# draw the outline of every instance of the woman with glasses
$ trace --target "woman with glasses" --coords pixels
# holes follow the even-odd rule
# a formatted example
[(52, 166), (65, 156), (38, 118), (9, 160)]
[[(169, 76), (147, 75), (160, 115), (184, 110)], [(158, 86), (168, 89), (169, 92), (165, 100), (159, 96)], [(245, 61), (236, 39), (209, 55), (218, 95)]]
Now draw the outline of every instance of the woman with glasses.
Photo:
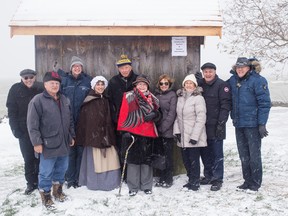
[(155, 95), (159, 100), (160, 107), (162, 114), (162, 118), (160, 122), (157, 126), (159, 137), (155, 140), (154, 151), (166, 157), (166, 166), (164, 170), (159, 170), (160, 177), (158, 181), (155, 186), (157, 187), (170, 188), (173, 182), (173, 145), (174, 141), (173, 130), (173, 124), (175, 120), (176, 114), (177, 97), (175, 92), (171, 89), (175, 80), (168, 75), (164, 74), (159, 77), (156, 87)]

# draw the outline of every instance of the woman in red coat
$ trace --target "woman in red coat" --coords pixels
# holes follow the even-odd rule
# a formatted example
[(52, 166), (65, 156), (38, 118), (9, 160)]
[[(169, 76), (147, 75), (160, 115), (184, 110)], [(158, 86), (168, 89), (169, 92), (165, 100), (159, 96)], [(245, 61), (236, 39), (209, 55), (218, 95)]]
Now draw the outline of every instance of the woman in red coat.
[(129, 196), (135, 196), (140, 189), (147, 194), (152, 194), (153, 174), (153, 170), (150, 165), (152, 150), (152, 143), (154, 138), (158, 137), (156, 127), (154, 121), (158, 120), (160, 116), (159, 110), (159, 101), (149, 90), (150, 81), (143, 75), (139, 75), (133, 83), (134, 89), (131, 91), (124, 93), (119, 117), (117, 130), (125, 132), (123, 135), (122, 143), (124, 152), (132, 141), (132, 135), (135, 139), (135, 141), (128, 153), (127, 164), (127, 183), (129, 190)]

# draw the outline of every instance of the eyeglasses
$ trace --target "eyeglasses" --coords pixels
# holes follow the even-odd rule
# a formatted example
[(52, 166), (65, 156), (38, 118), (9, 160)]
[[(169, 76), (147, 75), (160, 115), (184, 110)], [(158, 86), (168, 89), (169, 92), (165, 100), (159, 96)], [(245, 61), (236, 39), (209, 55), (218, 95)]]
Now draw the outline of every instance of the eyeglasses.
[(34, 76), (24, 76), (23, 79), (26, 80), (30, 79), (30, 80), (34, 78)]
[(167, 82), (159, 82), (160, 87), (161, 86), (165, 85), (168, 86), (170, 84)]

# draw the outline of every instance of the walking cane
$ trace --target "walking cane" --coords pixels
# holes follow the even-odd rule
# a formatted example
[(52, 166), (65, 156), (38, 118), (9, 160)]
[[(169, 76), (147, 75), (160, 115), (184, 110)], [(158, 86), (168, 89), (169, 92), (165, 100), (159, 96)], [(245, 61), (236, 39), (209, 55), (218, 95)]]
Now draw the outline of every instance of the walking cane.
[(135, 139), (133, 135), (131, 135), (132, 141), (131, 143), (128, 147), (125, 153), (124, 164), (123, 163), (123, 168), (121, 176), (121, 180), (119, 190), (118, 196), (121, 196), (121, 191), (124, 178), (125, 171), (126, 167), (128, 154), (130, 149), (134, 143)]

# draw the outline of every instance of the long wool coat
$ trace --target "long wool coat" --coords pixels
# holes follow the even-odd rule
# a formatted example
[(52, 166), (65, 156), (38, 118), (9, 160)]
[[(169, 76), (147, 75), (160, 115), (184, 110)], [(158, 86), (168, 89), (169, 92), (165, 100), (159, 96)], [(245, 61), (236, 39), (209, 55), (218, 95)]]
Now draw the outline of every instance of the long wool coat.
[[(174, 135), (177, 134), (181, 134), (181, 143), (177, 143), (178, 146), (183, 148), (194, 147), (203, 147), (207, 146), (207, 138), (205, 125), (206, 121), (206, 106), (204, 98), (201, 94), (202, 88), (198, 87), (191, 93), (188, 93), (182, 89), (179, 91), (177, 93), (178, 98), (176, 111), (177, 115), (174, 125), (173, 131)], [(189, 143), (190, 139), (196, 140), (198, 144), (194, 145)]]
[(114, 130), (111, 118), (108, 99), (103, 95), (96, 94), (94, 90), (90, 90), (89, 94), (88, 94), (83, 103), (81, 108), (77, 125), (76, 134), (76, 145), (90, 146), (98, 148), (108, 148), (115, 144), (115, 137)]

